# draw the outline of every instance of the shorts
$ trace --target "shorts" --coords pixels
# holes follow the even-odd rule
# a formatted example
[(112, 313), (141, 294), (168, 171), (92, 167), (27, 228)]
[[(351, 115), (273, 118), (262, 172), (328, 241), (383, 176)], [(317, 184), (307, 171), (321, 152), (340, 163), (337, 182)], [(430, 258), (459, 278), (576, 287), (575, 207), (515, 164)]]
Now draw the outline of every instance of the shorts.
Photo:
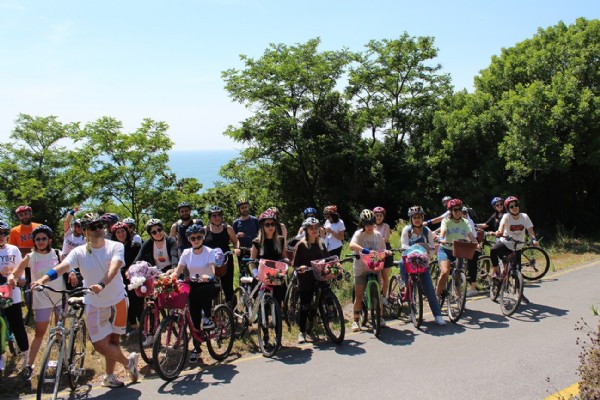
[(52, 315), (53, 310), (56, 316), (60, 311), (61, 307), (59, 306), (54, 306), (56, 307), (52, 307), (37, 309), (34, 310), (34, 319), (35, 323), (42, 323), (49, 322)]
[[(387, 255), (385, 259), (384, 265), (384, 269), (388, 269), (393, 267), (394, 265), (393, 255)], [(389, 242), (384, 244), (386, 244), (386, 250), (391, 250), (392, 248), (390, 243)]]
[[(367, 274), (364, 270), (363, 273), (358, 275), (355, 272), (354, 279), (354, 285), (366, 285), (367, 281)], [(378, 280), (381, 281), (381, 271), (379, 271), (378, 273), (377, 271)]]
[(440, 247), (437, 254), (438, 262), (438, 263), (444, 261), (448, 261), (452, 262), (456, 260), (456, 256), (453, 256), (453, 252), (452, 250), (446, 249), (440, 246)]
[(97, 307), (90, 304), (86, 304), (86, 315), (90, 338), (92, 343), (98, 342), (111, 334), (125, 334), (127, 321), (128, 299), (125, 297), (115, 305), (104, 307)]

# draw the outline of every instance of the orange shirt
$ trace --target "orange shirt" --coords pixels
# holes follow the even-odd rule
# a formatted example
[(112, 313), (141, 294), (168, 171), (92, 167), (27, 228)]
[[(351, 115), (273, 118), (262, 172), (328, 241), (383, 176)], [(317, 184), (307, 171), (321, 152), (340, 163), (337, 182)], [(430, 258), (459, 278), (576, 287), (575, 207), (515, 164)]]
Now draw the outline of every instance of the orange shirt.
[(34, 245), (32, 237), (32, 232), (34, 228), (40, 225), (40, 224), (32, 222), (30, 225), (19, 225), (12, 228), (10, 234), (9, 238), (8, 243), (16, 246), (19, 248), (24, 248), (33, 249)]

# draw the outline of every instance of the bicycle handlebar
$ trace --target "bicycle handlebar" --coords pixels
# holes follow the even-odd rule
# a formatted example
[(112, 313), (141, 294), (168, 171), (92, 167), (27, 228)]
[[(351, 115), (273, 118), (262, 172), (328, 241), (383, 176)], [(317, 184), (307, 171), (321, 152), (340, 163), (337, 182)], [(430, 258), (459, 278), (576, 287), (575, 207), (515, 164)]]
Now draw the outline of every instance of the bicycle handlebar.
[(46, 285), (39, 285), (34, 288), (37, 292), (38, 291), (48, 290), (55, 293), (64, 294), (68, 295), (69, 297), (73, 297), (77, 294), (93, 293), (89, 288), (85, 287), (79, 287), (72, 289), (58, 290)]

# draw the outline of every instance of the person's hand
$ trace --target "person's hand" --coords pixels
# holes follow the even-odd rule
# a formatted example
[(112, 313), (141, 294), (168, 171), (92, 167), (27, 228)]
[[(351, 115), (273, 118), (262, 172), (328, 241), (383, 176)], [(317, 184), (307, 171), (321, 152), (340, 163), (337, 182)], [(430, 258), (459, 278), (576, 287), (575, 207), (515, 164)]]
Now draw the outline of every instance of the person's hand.
[(539, 246), (539, 242), (536, 240), (532, 240), (532, 244), (535, 246)]
[(333, 232), (331, 228), (330, 227), (326, 227), (328, 228), (325, 228), (326, 233), (331, 233)]
[(496, 237), (500, 238), (502, 236), (502, 232), (500, 231), (496, 231), (495, 236), (496, 234)]
[(237, 235), (238, 238), (241, 238), (245, 236), (245, 233), (243, 232), (238, 232)]
[(210, 275), (204, 274), (201, 277), (201, 281), (204, 282), (210, 282), (211, 280), (211, 279)]
[(68, 278), (70, 285), (75, 286), (79, 283), (78, 280), (77, 276), (75, 272), (70, 272), (68, 276)]
[(252, 274), (254, 278), (257, 278), (258, 274), (258, 270), (256, 269), (252, 269)]
[(236, 256), (240, 256), (241, 252), (241, 250), (239, 249), (234, 249), (233, 251)]
[(89, 288), (93, 293), (98, 294), (101, 290), (102, 292), (103, 288), (102, 286), (98, 284), (93, 284), (95, 285), (91, 285)]
[(301, 273), (302, 273), (306, 272), (307, 268), (308, 267), (304, 265), (300, 265), (302, 266), (298, 267), (298, 272)]
[(14, 289), (16, 285), (16, 279), (15, 279), (13, 274), (10, 274), (7, 278), (7, 282), (8, 286)]
[(386, 250), (385, 252), (386, 256), (392, 256), (393, 254), (394, 253), (390, 250)]
[(42, 279), (35, 281), (31, 282), (30, 286), (30, 290), (32, 290), (32, 291), (36, 289), (36, 287), (40, 286), (44, 284), (45, 283), (40, 280)]
[(366, 254), (366, 255), (370, 254), (371, 250), (367, 248), (362, 248), (361, 252), (362, 254)]

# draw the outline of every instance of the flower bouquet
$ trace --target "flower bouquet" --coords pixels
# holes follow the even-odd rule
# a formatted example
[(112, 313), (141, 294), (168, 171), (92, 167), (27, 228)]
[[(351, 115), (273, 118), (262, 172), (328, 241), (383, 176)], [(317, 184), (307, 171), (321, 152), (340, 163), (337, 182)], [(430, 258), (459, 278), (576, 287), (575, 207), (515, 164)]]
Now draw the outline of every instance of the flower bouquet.
[(154, 281), (154, 290), (157, 296), (159, 308), (184, 308), (186, 304), (190, 289), (189, 284), (178, 281), (176, 277), (172, 277), (168, 274), (160, 274)]
[(152, 296), (154, 289), (154, 279), (161, 274), (159, 269), (151, 265), (145, 261), (141, 261), (131, 265), (128, 270), (128, 274), (130, 283), (127, 287), (128, 290), (135, 290), (136, 294), (141, 297)]
[(379, 271), (383, 268), (386, 255), (385, 251), (372, 251), (368, 254), (361, 254), (360, 256), (367, 269), (368, 272), (375, 272)]

